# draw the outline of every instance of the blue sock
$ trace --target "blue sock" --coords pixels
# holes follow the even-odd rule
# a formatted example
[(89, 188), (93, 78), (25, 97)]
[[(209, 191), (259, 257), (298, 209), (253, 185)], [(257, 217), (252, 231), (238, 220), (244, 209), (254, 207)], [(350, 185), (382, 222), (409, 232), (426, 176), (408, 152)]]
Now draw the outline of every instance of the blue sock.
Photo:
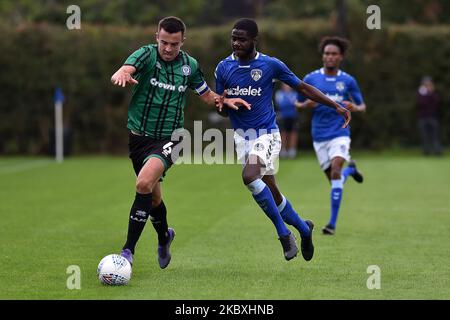
[(260, 179), (258, 179), (247, 185), (248, 189), (252, 192), (253, 197), (258, 204), (273, 223), (277, 230), (278, 236), (284, 236), (290, 234), (289, 230), (284, 223), (282, 218), (279, 212), (270, 190), (266, 184)]
[(342, 198), (343, 188), (343, 183), (344, 183), (343, 179), (338, 179), (340, 180), (331, 180), (332, 187), (331, 192), (331, 215), (329, 223), (329, 224), (335, 229)]
[(347, 179), (349, 175), (350, 176), (354, 175), (355, 171), (356, 171), (354, 167), (351, 167), (347, 166), (343, 171), (342, 176), (343, 174), (344, 180), (344, 184)]
[(308, 225), (304, 222), (293, 208), (289, 201), (283, 196), (283, 198), (282, 202), (278, 207), (280, 214), (284, 221), (290, 225), (294, 226), (299, 232), (302, 237), (306, 237), (310, 235), (310, 230)]

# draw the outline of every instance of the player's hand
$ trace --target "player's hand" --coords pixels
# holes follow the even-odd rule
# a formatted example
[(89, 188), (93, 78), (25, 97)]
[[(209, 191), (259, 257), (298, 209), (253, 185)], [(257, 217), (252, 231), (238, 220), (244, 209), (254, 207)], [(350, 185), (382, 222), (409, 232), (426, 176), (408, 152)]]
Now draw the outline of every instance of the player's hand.
[(347, 109), (343, 107), (338, 104), (336, 104), (336, 111), (343, 117), (345, 121), (343, 126), (342, 127), (342, 128), (346, 128), (349, 124), (351, 120), (351, 112)]
[(350, 112), (354, 112), (358, 110), (357, 109), (355, 105), (350, 101), (343, 101), (342, 103), (344, 104), (348, 111), (349, 110)]
[(136, 84), (139, 82), (133, 78), (129, 73), (118, 70), (111, 78), (111, 82), (115, 85), (125, 87), (127, 83), (132, 84)]
[(229, 108), (236, 110), (238, 110), (240, 106), (242, 106), (246, 108), (247, 110), (251, 110), (251, 104), (240, 98), (224, 98), (224, 102), (227, 106)]
[(225, 100), (226, 90), (221, 94), (223, 95), (217, 96), (215, 98), (215, 105), (217, 109), (218, 112), (221, 113), (223, 108), (224, 100)]
[(223, 90), (225, 91), (220, 96), (216, 96), (215, 99), (215, 104), (217, 109), (219, 113), (221, 113), (224, 105), (226, 103), (227, 107), (235, 110), (238, 110), (240, 106), (244, 106), (245, 107), (249, 110), (251, 109), (251, 105), (244, 100), (240, 98), (225, 98), (227, 90)]

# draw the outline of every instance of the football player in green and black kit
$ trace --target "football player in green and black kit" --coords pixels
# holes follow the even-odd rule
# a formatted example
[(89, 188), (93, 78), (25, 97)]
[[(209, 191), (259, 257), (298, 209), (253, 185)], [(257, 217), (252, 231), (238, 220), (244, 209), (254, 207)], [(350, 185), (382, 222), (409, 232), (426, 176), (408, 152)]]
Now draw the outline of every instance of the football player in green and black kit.
[(175, 161), (171, 153), (175, 145), (181, 142), (171, 139), (173, 133), (183, 129), (187, 88), (194, 90), (205, 103), (214, 106), (221, 111), (224, 105), (233, 109), (244, 107), (250, 109), (250, 105), (240, 98), (228, 99), (211, 91), (207, 84), (197, 61), (179, 48), (184, 44), (186, 27), (180, 19), (175, 17), (166, 17), (159, 22), (156, 38), (157, 44), (143, 46), (128, 57), (124, 64), (111, 78), (112, 84), (124, 87), (127, 83), (134, 86), (128, 111), (129, 153), (137, 177), (136, 184), (136, 196), (130, 211), (127, 239), (121, 253), (132, 265), (135, 246), (149, 217), (158, 235), (158, 263), (163, 270), (171, 261), (170, 246), (175, 236), (175, 231), (168, 227), (166, 208), (162, 199), (160, 179)]

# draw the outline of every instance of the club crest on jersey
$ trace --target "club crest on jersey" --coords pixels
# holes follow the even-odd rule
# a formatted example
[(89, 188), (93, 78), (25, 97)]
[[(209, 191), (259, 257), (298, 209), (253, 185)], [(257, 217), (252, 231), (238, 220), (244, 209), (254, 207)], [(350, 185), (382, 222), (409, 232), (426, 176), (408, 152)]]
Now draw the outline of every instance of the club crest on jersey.
[(184, 76), (189, 76), (191, 73), (191, 69), (189, 65), (184, 65), (180, 68), (182, 68), (182, 72)]
[(251, 72), (251, 76), (254, 81), (258, 81), (262, 76), (262, 70), (258, 69), (252, 69)]
[(342, 91), (345, 89), (345, 85), (344, 82), (338, 81), (340, 82), (336, 82), (336, 88), (337, 90)]

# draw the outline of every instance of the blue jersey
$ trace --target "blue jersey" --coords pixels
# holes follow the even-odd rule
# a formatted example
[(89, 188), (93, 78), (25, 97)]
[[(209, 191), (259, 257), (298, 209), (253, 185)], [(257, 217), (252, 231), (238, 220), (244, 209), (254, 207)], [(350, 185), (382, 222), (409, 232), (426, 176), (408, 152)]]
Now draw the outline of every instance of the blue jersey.
[[(356, 81), (351, 75), (339, 70), (336, 76), (332, 76), (326, 75), (323, 68), (312, 72), (305, 76), (304, 82), (309, 84), (315, 87), (321, 91), (334, 101), (342, 105), (342, 101), (351, 101), (356, 104), (363, 104), (363, 99), (358, 85)], [(350, 136), (350, 127), (343, 129), (344, 119), (335, 110), (327, 106), (320, 104), (313, 109), (312, 124), (312, 137), (313, 141), (318, 142), (330, 140), (337, 137), (344, 136)], [(305, 97), (299, 95), (299, 101), (306, 101)]]
[(284, 63), (277, 59), (257, 52), (255, 58), (242, 64), (233, 54), (221, 61), (217, 66), (215, 74), (216, 80), (216, 93), (221, 94), (227, 89), (227, 97), (232, 98), (241, 98), (251, 104), (251, 110), (241, 107), (237, 110), (227, 109), (232, 126), (235, 130), (240, 129), (247, 131), (248, 129), (263, 130), (267, 130), (267, 132), (277, 131), (276, 116), (272, 101), (274, 80), (279, 80), (295, 88), (302, 82)]
[(285, 118), (289, 119), (296, 118), (298, 114), (297, 109), (298, 108), (294, 105), (297, 100), (298, 93), (295, 91), (290, 91), (278, 90), (275, 94), (275, 101), (279, 111), (282, 118), (287, 119)]

